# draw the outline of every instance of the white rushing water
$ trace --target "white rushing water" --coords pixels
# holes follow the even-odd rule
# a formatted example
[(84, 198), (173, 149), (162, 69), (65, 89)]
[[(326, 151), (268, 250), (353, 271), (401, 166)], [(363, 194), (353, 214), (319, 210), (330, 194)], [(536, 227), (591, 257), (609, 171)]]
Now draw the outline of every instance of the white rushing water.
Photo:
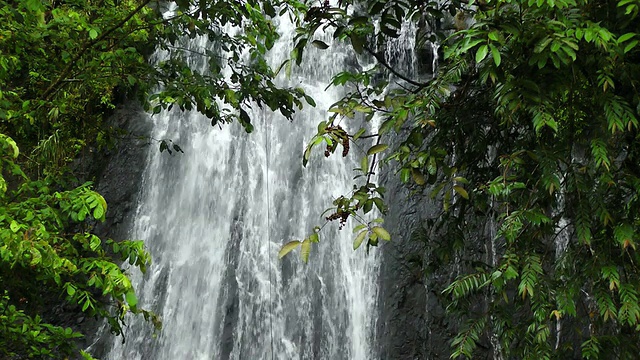
[[(126, 343), (117, 337), (109, 341), (109, 359), (376, 359), (374, 343), (377, 312), (378, 257), (376, 252), (353, 251), (350, 227), (338, 232), (337, 223), (326, 226), (320, 235), (321, 243), (313, 247), (309, 264), (303, 265), (297, 251), (280, 261), (276, 256), (281, 245), (293, 239), (301, 239), (310, 234), (314, 226), (322, 224), (321, 213), (329, 207), (332, 199), (350, 191), (356, 158), (341, 159), (339, 152), (328, 159), (323, 158), (321, 148), (315, 151), (307, 168), (303, 169), (301, 159), (305, 144), (315, 133), (318, 122), (327, 118), (325, 110), (342, 95), (335, 89), (324, 90), (331, 77), (344, 66), (347, 57), (336, 45), (327, 51), (308, 48), (303, 68), (294, 71), (290, 78), (280, 80), (303, 88), (316, 100), (317, 108), (305, 107), (291, 123), (278, 114), (254, 108), (250, 115), (256, 131), (249, 135), (237, 124), (227, 125), (220, 130), (199, 114), (175, 111), (162, 113), (153, 117), (153, 139), (170, 139), (184, 150), (184, 154), (161, 153), (153, 148), (149, 153), (135, 222), (129, 238), (144, 239), (153, 257), (153, 263), (144, 277), (133, 274), (141, 307), (155, 311), (163, 320), (163, 330), (154, 338), (150, 325), (139, 318), (131, 319), (125, 330)], [(271, 52), (271, 63), (277, 66), (289, 55), (294, 26), (284, 22), (279, 25), (282, 37)], [(205, 41), (195, 39), (192, 48), (209, 46)]]

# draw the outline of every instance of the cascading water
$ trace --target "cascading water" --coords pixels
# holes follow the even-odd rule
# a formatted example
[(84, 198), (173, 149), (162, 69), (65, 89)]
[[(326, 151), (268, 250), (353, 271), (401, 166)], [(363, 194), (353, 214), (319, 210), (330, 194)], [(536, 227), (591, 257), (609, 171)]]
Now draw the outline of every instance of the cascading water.
[[(283, 243), (306, 236), (322, 221), (320, 216), (332, 198), (350, 192), (352, 169), (358, 167), (350, 158), (321, 159), (321, 150), (314, 154), (307, 169), (302, 168), (301, 155), (306, 143), (315, 132), (317, 123), (328, 116), (324, 111), (342, 95), (333, 89), (323, 90), (335, 71), (343, 68), (347, 57), (336, 45), (330, 51), (309, 50), (303, 67), (287, 80), (303, 88), (316, 99), (317, 108), (305, 108), (292, 123), (273, 113), (254, 108), (250, 115), (256, 131), (248, 135), (237, 123), (220, 129), (210, 127), (208, 120), (195, 113), (166, 112), (153, 117), (155, 139), (170, 139), (184, 150), (184, 155), (150, 150), (135, 223), (129, 237), (145, 239), (154, 261), (147, 274), (136, 278), (139, 306), (155, 311), (163, 320), (163, 330), (154, 338), (149, 324), (140, 319), (131, 319), (125, 331), (126, 343), (114, 338), (109, 346), (107, 359), (374, 359), (377, 354), (371, 343), (375, 336), (378, 264), (376, 252), (353, 251), (350, 230), (339, 231), (334, 223), (323, 228), (321, 242), (312, 248), (309, 264), (304, 265), (295, 253), (280, 261), (276, 254)], [(283, 22), (278, 25), (283, 36), (271, 52), (271, 62), (276, 66), (286, 59), (294, 32), (293, 25)], [(207, 47), (205, 40), (200, 42), (189, 46)]]

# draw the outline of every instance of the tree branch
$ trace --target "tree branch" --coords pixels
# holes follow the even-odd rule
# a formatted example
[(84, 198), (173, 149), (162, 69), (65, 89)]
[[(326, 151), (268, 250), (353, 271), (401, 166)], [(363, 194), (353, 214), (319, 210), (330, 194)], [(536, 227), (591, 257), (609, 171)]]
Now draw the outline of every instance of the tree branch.
[(41, 97), (45, 100), (50, 100), (50, 97), (55, 93), (71, 71), (80, 58), (91, 48), (103, 40), (112, 33), (123, 26), (128, 21), (153, 0), (144, 0), (141, 4), (128, 15), (112, 27), (103, 33), (95, 39), (90, 41), (84, 45), (80, 50), (71, 60), (62, 72), (57, 78), (45, 91)]
[(417, 82), (409, 78), (395, 70), (392, 66), (385, 61), (383, 57), (373, 51), (369, 47), (365, 46), (363, 48), (371, 55), (382, 65), (386, 68), (392, 73), (401, 79), (421, 89), (427, 87), (430, 83), (423, 83)]

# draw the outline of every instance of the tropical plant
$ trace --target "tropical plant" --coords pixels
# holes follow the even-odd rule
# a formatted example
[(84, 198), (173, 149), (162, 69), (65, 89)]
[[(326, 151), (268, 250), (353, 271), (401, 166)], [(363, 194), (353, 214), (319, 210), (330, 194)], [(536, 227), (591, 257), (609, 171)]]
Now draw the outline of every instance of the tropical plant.
[(104, 241), (90, 232), (89, 219), (104, 221), (107, 208), (104, 198), (90, 188), (88, 183), (72, 190), (56, 191), (54, 185), (47, 180), (31, 181), (15, 161), (19, 154), (19, 150), (12, 138), (0, 135), (0, 269), (0, 282), (3, 286), (3, 293), (0, 299), (0, 343), (3, 356), (53, 357), (71, 353), (74, 349), (72, 339), (83, 336), (70, 328), (51, 324), (52, 318), (43, 311), (49, 306), (46, 302), (59, 297), (89, 315), (107, 319), (114, 333), (121, 333), (125, 314), (129, 312), (140, 313), (151, 318), (159, 325), (155, 315), (137, 307), (137, 299), (131, 283), (125, 271), (113, 261), (126, 261), (144, 271), (150, 262), (150, 258), (141, 241), (115, 242), (111, 239)]
[[(103, 197), (91, 189), (91, 184), (81, 182), (70, 164), (84, 153), (112, 145), (122, 133), (106, 120), (117, 104), (136, 96), (152, 114), (174, 108), (198, 111), (210, 118), (213, 125), (237, 121), (250, 133), (253, 128), (246, 108), (253, 106), (265, 106), (291, 119), (294, 109), (302, 106), (301, 99), (312, 101), (301, 89), (278, 87), (273, 80), (276, 74), (263, 57), (279, 36), (271, 20), (278, 13), (297, 10), (301, 5), (293, 1), (188, 1), (116, 0), (94, 1), (58, 0), (0, 0), (0, 150), (0, 230), (0, 357), (61, 358), (77, 352), (72, 339), (82, 336), (76, 330), (60, 326), (49, 310), (65, 306), (67, 310), (107, 320), (115, 333), (120, 334), (125, 314), (131, 312), (141, 314), (159, 326), (159, 320), (151, 313), (138, 308), (135, 294), (122, 260), (144, 271), (150, 260), (141, 242), (104, 240), (90, 232), (95, 221), (104, 221), (107, 207)], [(160, 150), (181, 151), (180, 147), (166, 139), (159, 139)], [(199, 46), (186, 45), (187, 39), (202, 39)], [(150, 55), (162, 50), (164, 60), (158, 61)]]
[[(456, 266), (461, 275), (440, 291), (448, 297), (448, 310), (464, 323), (452, 339), (452, 358), (475, 356), (481, 343), (498, 358), (635, 358), (640, 346), (640, 305), (637, 301), (640, 284), (637, 247), (640, 229), (639, 113), (640, 41), (639, 3), (634, 0), (607, 1), (541, 0), (445, 2), (383, 1), (324, 3), (310, 9), (299, 30), (294, 58), (298, 58), (318, 29), (334, 29), (334, 38), (350, 42), (355, 52), (374, 59), (378, 67), (366, 71), (341, 73), (334, 78), (333, 85), (349, 85), (350, 93), (331, 107), (332, 116), (321, 124), (307, 151), (324, 141), (329, 151), (366, 137), (379, 139), (366, 153), (359, 171), (366, 175), (384, 165), (395, 168), (399, 177), (420, 196), (432, 196), (443, 206), (438, 216), (426, 222), (430, 236), (447, 240), (429, 242), (427, 267)], [(441, 58), (433, 78), (406, 73), (379, 50), (391, 39), (400, 36), (402, 27), (413, 29), (419, 47), (431, 42), (442, 47)], [(371, 209), (371, 202), (384, 211), (380, 186), (367, 181), (335, 202), (335, 218), (357, 217)], [(359, 115), (369, 120), (379, 115), (384, 121), (376, 133), (370, 134), (363, 129), (350, 135), (338, 125)], [(374, 80), (376, 72), (389, 72), (398, 84), (394, 86)], [(484, 238), (486, 254), (469, 254), (478, 238)], [(365, 223), (370, 245), (376, 245), (378, 232)], [(353, 242), (355, 248), (364, 240), (360, 232)]]

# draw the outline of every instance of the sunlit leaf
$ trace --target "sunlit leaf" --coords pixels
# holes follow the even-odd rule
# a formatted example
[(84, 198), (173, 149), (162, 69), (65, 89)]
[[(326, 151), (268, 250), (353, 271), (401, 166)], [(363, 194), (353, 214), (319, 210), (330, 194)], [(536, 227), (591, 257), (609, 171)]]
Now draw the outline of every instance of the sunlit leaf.
[(461, 196), (466, 199), (469, 199), (469, 196), (466, 190), (462, 187), (458, 185), (454, 185), (453, 187), (454, 191), (455, 191)]
[(302, 244), (299, 240), (294, 240), (290, 242), (284, 245), (283, 245), (278, 254), (278, 258), (282, 258), (287, 255), (287, 254)]
[(488, 47), (485, 43), (485, 45), (481, 45), (476, 52), (475, 59), (477, 63), (481, 62), (487, 56), (488, 52)]
[(302, 242), (301, 247), (301, 257), (304, 262), (307, 263), (308, 261), (311, 249), (311, 244), (312, 242), (308, 239), (306, 239)]
[(368, 232), (368, 230), (364, 230), (359, 233), (354, 240), (353, 245), (353, 249), (355, 250), (359, 248), (366, 236)]
[(372, 231), (378, 235), (378, 237), (382, 239), (387, 241), (391, 240), (391, 237), (387, 230), (379, 226), (377, 226), (372, 228)]
[(129, 290), (126, 294), (126, 300), (130, 307), (136, 307), (138, 303), (138, 300), (135, 294), (134, 290)]

